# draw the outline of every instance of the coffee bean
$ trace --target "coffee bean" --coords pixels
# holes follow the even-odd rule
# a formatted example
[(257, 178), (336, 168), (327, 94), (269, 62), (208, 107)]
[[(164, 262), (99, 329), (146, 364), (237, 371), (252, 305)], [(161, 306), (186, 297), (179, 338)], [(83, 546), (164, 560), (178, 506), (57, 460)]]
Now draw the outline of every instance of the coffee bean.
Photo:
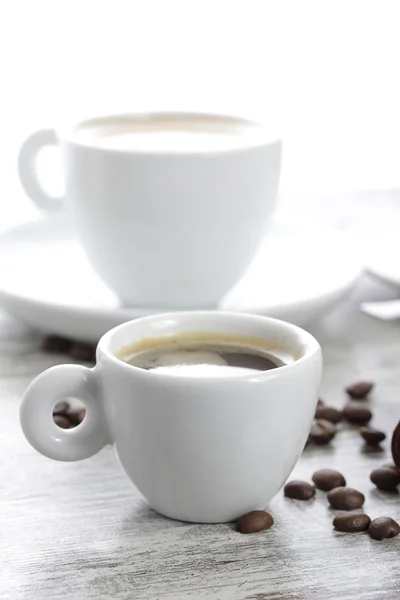
[(333, 489), (328, 492), (327, 497), (330, 504), (333, 508), (341, 510), (351, 510), (361, 508), (363, 504), (365, 499), (364, 495), (360, 492), (354, 489), (346, 487), (341, 486)]
[(80, 423), (83, 421), (86, 415), (86, 409), (81, 409), (77, 414), (77, 422)]
[(366, 443), (372, 446), (376, 446), (386, 438), (386, 434), (378, 430), (368, 427), (363, 427), (360, 429), (360, 433)]
[(336, 425), (332, 423), (332, 422), (325, 419), (318, 419), (316, 422), (319, 426), (323, 428), (328, 432), (334, 437), (337, 433), (337, 429)]
[(395, 470), (396, 472), (400, 472), (399, 471), (396, 466), (395, 464), (391, 463), (384, 463), (386, 464), (382, 465), (383, 468), (387, 468)]
[(400, 469), (400, 420), (393, 433), (391, 443), (391, 448), (393, 460), (397, 468)]
[(342, 487), (346, 485), (345, 479), (341, 473), (335, 470), (329, 469), (320, 469), (313, 474), (312, 479), (316, 487), (321, 490), (325, 491), (329, 491), (334, 488), (338, 487)]
[(361, 381), (348, 386), (346, 389), (347, 394), (354, 399), (362, 399), (366, 398), (369, 393), (370, 393), (374, 386), (373, 382), (367, 381)]
[(335, 424), (342, 420), (343, 415), (341, 411), (331, 406), (323, 405), (317, 407), (315, 414), (315, 419), (323, 419), (331, 422)]
[(256, 510), (248, 513), (239, 518), (237, 522), (237, 529), (242, 533), (248, 534), (249, 533), (256, 533), (268, 529), (272, 526), (274, 522), (272, 516), (268, 513), (264, 511), (260, 510)]
[(336, 530), (342, 532), (357, 532), (367, 530), (371, 521), (369, 516), (363, 513), (352, 513), (354, 514), (342, 515), (336, 516), (333, 521), (333, 525)]
[(95, 362), (95, 347), (91, 345), (82, 343), (74, 343), (71, 347), (69, 351), (69, 355), (73, 358), (81, 362)]
[(372, 418), (372, 414), (368, 407), (359, 404), (355, 401), (347, 403), (343, 410), (343, 417), (349, 422), (353, 424), (364, 425), (368, 423)]
[(68, 402), (64, 401), (59, 401), (55, 406), (53, 410), (53, 414), (63, 414), (67, 412), (70, 407)]
[(71, 346), (71, 341), (67, 339), (58, 336), (52, 335), (48, 335), (50, 336), (45, 337), (42, 341), (41, 347), (44, 352), (57, 353), (68, 353)]
[(324, 445), (329, 443), (333, 438), (336, 434), (337, 430), (334, 424), (324, 419), (320, 419), (313, 424), (310, 430), (310, 435), (313, 442), (319, 445)]
[(371, 522), (368, 528), (368, 532), (371, 537), (376, 540), (381, 540), (396, 537), (400, 532), (400, 527), (396, 521), (389, 517), (380, 517), (371, 521)]
[(370, 477), (371, 481), (375, 484), (378, 489), (386, 491), (395, 491), (400, 483), (400, 473), (396, 470), (391, 468), (381, 467), (376, 469), (375, 469), (370, 473)]
[(64, 415), (56, 414), (53, 417), (55, 424), (59, 427), (65, 429), (67, 429), (71, 428), (71, 424), (70, 420)]
[(384, 450), (381, 445), (377, 445), (373, 446), (368, 444), (364, 444), (361, 448), (361, 452), (364, 454), (376, 454), (384, 452)]
[(84, 409), (76, 410), (72, 410), (67, 413), (67, 415), (70, 420), (75, 426), (80, 424), (84, 419), (86, 414), (86, 409), (82, 408)]
[(315, 496), (315, 487), (307, 482), (296, 480), (294, 480), (287, 483), (284, 488), (284, 495), (289, 498), (300, 500), (308, 500)]
[(317, 404), (317, 406), (321, 406), (325, 404), (323, 400), (320, 398), (319, 397)]
[(309, 434), (306, 441), (305, 446), (306, 447), (311, 444), (313, 440), (311, 435)]

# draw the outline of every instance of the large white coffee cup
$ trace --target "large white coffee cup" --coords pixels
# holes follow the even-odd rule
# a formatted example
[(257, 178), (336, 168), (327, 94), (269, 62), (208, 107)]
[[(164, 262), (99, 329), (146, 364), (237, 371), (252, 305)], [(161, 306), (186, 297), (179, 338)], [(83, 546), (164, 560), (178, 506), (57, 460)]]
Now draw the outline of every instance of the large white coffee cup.
[[(273, 319), (253, 315), (213, 312), (166, 313), (132, 321), (111, 330), (101, 339), (97, 348), (97, 365), (92, 369), (76, 365), (55, 366), (38, 376), (27, 389), (21, 408), (21, 424), (28, 441), (41, 453), (53, 459), (68, 461), (84, 459), (96, 453), (107, 444), (114, 444), (117, 455), (126, 473), (156, 511), (173, 518), (196, 522), (220, 522), (231, 521), (251, 510), (264, 509), (286, 480), (304, 447), (316, 407), (321, 373), (321, 349), (312, 335), (293, 325)], [(200, 332), (251, 337), (286, 351), (294, 358), (289, 364), (271, 370), (220, 378), (171, 375), (139, 368), (122, 361), (118, 356), (122, 348), (144, 340), (184, 332)], [(62, 430), (54, 423), (52, 414), (56, 402), (67, 397), (79, 398), (86, 405), (86, 418), (76, 429)]]
[(280, 169), (281, 143), (260, 125), (242, 119), (213, 115), (176, 113), (156, 113), (105, 117), (85, 121), (59, 131), (45, 130), (37, 132), (28, 138), (22, 147), (19, 158), (20, 179), (27, 193), (38, 206), (47, 211), (58, 211), (64, 204), (64, 199), (52, 199), (41, 186), (36, 173), (36, 154), (46, 145), (60, 144), (64, 163), (66, 205), (73, 214), (77, 232), (90, 261), (99, 275), (116, 293), (124, 305), (160, 308), (213, 308), (246, 271), (262, 240), (275, 203)]

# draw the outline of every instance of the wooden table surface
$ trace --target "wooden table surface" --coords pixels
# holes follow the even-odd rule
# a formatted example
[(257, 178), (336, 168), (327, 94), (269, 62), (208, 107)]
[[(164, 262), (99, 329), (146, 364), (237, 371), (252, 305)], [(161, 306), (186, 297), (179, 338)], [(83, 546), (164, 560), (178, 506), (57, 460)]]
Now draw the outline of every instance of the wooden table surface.
[[(325, 493), (319, 492), (314, 500), (304, 503), (283, 498), (281, 491), (269, 505), (276, 524), (270, 531), (255, 535), (241, 535), (230, 525), (195, 525), (169, 520), (153, 513), (122, 472), (110, 447), (92, 458), (78, 463), (58, 463), (43, 457), (34, 451), (25, 440), (19, 427), (18, 413), (21, 396), (28, 382), (44, 369), (66, 358), (44, 354), (39, 351), (39, 336), (3, 315), (0, 320), (0, 561), (0, 598), (10, 600), (98, 599), (103, 600), (153, 599), (290, 600), (344, 598), (375, 599), (400, 597), (400, 538), (377, 542), (364, 533), (343, 535), (332, 530), (332, 519), (335, 512), (328, 508)], [(370, 403), (377, 414), (373, 422), (389, 434), (400, 417), (400, 323), (381, 323), (359, 313), (357, 307), (360, 299), (397, 297), (395, 290), (364, 278), (348, 299), (321, 323), (310, 328), (323, 346), (325, 365), (321, 396), (328, 402), (339, 407), (346, 401), (342, 386), (360, 378), (373, 379), (377, 385)], [(334, 467), (343, 472), (349, 484), (366, 494), (365, 511), (372, 517), (387, 515), (400, 521), (400, 500), (397, 494), (380, 493), (369, 481), (370, 470), (391, 458), (387, 441), (381, 453), (364, 454), (357, 429), (343, 428), (330, 447), (316, 447), (305, 450), (291, 477), (308, 479), (317, 468)]]

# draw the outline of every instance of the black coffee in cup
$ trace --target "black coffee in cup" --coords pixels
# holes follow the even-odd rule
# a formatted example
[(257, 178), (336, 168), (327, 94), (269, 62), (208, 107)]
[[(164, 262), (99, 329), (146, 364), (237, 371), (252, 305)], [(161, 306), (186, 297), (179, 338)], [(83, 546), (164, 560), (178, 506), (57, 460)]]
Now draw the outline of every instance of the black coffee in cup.
[(266, 371), (277, 368), (286, 364), (285, 357), (289, 363), (294, 358), (287, 356), (283, 357), (284, 352), (280, 349), (270, 349), (264, 342), (239, 336), (230, 336), (210, 334), (192, 334), (185, 333), (176, 336), (145, 340), (138, 344), (123, 349), (119, 355), (123, 361), (133, 366), (150, 371), (177, 376), (216, 377), (229, 377), (249, 374)]

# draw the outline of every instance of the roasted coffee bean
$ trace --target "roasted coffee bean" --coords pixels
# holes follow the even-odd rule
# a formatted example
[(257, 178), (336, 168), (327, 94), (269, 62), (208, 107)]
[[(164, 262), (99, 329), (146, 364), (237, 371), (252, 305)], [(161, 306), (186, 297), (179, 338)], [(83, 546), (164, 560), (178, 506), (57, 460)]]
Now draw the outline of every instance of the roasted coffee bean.
[(309, 434), (306, 441), (305, 446), (306, 447), (311, 444), (313, 440), (312, 441), (312, 436)]
[(41, 347), (44, 352), (57, 353), (68, 353), (71, 346), (71, 341), (67, 339), (55, 335), (46, 336), (42, 341)]
[(79, 424), (84, 420), (86, 412), (86, 409), (82, 408), (84, 409), (76, 410), (72, 410), (67, 413), (67, 415), (70, 420), (74, 425), (78, 425)]
[(300, 500), (308, 500), (315, 496), (315, 487), (312, 485), (306, 482), (298, 480), (294, 480), (287, 483), (284, 488), (284, 495), (289, 498)]
[(54, 421), (58, 427), (65, 429), (67, 429), (71, 428), (71, 422), (65, 415), (55, 414), (53, 416)]
[(391, 468), (382, 467), (375, 469), (370, 473), (370, 477), (371, 481), (375, 484), (378, 489), (386, 491), (396, 491), (397, 487), (400, 483), (400, 473), (396, 470)]
[(368, 427), (363, 427), (359, 430), (361, 435), (367, 444), (374, 446), (379, 445), (386, 437), (385, 433), (375, 429)]
[(69, 410), (70, 406), (68, 402), (64, 401), (59, 401), (55, 406), (53, 410), (53, 414), (63, 414), (67, 412)]
[(320, 469), (313, 474), (312, 479), (316, 487), (321, 490), (325, 491), (329, 491), (334, 488), (338, 487), (342, 487), (346, 485), (345, 479), (341, 473), (335, 470), (327, 469)]
[(362, 399), (366, 398), (369, 393), (370, 393), (374, 386), (373, 382), (367, 381), (361, 381), (348, 386), (346, 389), (347, 394), (354, 399)]
[(343, 417), (349, 422), (353, 424), (364, 425), (368, 423), (372, 418), (372, 414), (369, 408), (358, 403), (353, 401), (351, 401), (344, 407), (343, 412)]
[(396, 521), (389, 517), (380, 517), (371, 521), (371, 522), (368, 528), (368, 532), (371, 537), (376, 540), (381, 540), (396, 537), (400, 532), (400, 527)]
[(384, 452), (384, 450), (380, 444), (373, 446), (366, 443), (361, 447), (361, 452), (364, 454), (376, 454)]
[(239, 518), (237, 522), (237, 529), (242, 533), (248, 534), (249, 533), (256, 533), (268, 529), (272, 526), (274, 522), (272, 516), (268, 513), (264, 511), (260, 510), (256, 510), (248, 513)]
[(400, 421), (399, 421), (392, 435), (391, 448), (393, 460), (397, 468), (400, 469)]
[(352, 513), (354, 514), (342, 515), (336, 516), (333, 521), (333, 525), (336, 530), (342, 532), (357, 532), (367, 530), (371, 521), (369, 516), (363, 513)]
[(315, 414), (315, 419), (323, 419), (331, 422), (335, 424), (342, 420), (343, 415), (341, 411), (331, 406), (323, 405), (317, 407)]
[(324, 419), (320, 419), (313, 424), (310, 431), (310, 435), (313, 442), (319, 445), (324, 445), (329, 443), (333, 438), (336, 434), (337, 430), (334, 424)]
[(86, 415), (86, 409), (81, 409), (77, 414), (77, 420), (78, 424), (82, 422), (84, 419)]
[(356, 509), (362, 507), (365, 499), (364, 495), (360, 492), (354, 489), (346, 487), (341, 486), (333, 489), (328, 492), (327, 497), (330, 504), (333, 508), (341, 510), (351, 510)]
[(317, 406), (321, 406), (325, 404), (323, 400), (320, 398), (319, 397), (317, 404)]
[(385, 463), (385, 464), (381, 466), (384, 468), (386, 468), (395, 470), (396, 472), (400, 472), (399, 471), (396, 466), (395, 464), (391, 463)]
[(69, 355), (73, 358), (81, 362), (95, 362), (95, 347), (88, 344), (80, 343), (74, 343), (71, 347), (69, 351)]

